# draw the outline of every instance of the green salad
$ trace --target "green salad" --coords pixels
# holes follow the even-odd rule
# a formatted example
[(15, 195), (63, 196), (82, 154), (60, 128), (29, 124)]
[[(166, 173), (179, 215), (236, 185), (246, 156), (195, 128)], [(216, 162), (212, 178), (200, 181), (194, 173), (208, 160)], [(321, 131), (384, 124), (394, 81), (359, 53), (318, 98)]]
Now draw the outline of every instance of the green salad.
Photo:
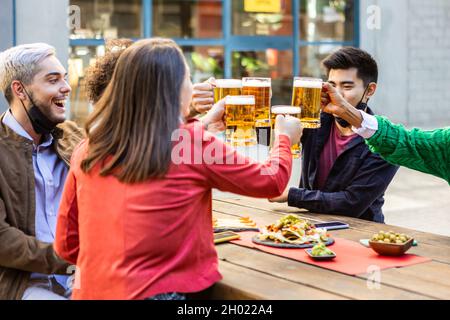
[(318, 256), (318, 257), (322, 256), (326, 256), (335, 255), (335, 253), (329, 249), (328, 249), (324, 243), (320, 243), (318, 244), (312, 248), (311, 254), (314, 256)]

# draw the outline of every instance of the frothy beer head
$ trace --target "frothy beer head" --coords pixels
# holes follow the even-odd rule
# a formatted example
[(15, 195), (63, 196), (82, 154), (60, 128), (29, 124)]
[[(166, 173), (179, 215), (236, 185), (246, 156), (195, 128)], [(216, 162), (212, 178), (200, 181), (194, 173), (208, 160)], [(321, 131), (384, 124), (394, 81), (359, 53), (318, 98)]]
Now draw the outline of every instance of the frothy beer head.
[(273, 115), (298, 115), (301, 113), (301, 109), (300, 107), (286, 106), (273, 106), (271, 110)]
[(218, 79), (220, 80), (216, 80), (216, 85), (214, 89), (214, 95), (215, 103), (216, 103), (227, 96), (235, 96), (242, 95), (242, 82), (241, 80), (233, 79)]
[(271, 87), (271, 79), (269, 78), (243, 78), (243, 86), (248, 87), (262, 88)]
[(322, 80), (320, 79), (315, 79), (307, 80), (301, 79), (298, 79), (294, 80), (294, 87), (299, 88), (321, 89), (322, 89)]
[(217, 80), (216, 81), (216, 87), (219, 88), (223, 88), (238, 89), (242, 88), (242, 80), (234, 79), (219, 79)]
[(226, 105), (255, 105), (255, 97), (253, 96), (227, 96), (225, 101)]

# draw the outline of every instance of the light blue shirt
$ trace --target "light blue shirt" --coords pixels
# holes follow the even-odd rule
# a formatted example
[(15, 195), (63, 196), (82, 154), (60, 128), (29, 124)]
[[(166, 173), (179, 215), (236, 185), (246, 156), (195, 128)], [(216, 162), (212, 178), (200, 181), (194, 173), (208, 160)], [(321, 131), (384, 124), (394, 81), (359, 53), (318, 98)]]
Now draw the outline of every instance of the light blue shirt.
[[(64, 161), (59, 158), (52, 147), (53, 137), (49, 134), (42, 143), (36, 146), (33, 142), (33, 149), (32, 158), (35, 180), (36, 209), (35, 216), (35, 231), (37, 240), (47, 243), (53, 243), (55, 239), (55, 235), (58, 211), (65, 181), (69, 170)], [(9, 109), (2, 122), (13, 130), (17, 134), (29, 140), (33, 141), (32, 137), (27, 133), (14, 117)], [(67, 289), (66, 283), (68, 276), (53, 275), (49, 276), (54, 278)], [(37, 278), (50, 277), (47, 275), (43, 275), (34, 273), (31, 278)]]

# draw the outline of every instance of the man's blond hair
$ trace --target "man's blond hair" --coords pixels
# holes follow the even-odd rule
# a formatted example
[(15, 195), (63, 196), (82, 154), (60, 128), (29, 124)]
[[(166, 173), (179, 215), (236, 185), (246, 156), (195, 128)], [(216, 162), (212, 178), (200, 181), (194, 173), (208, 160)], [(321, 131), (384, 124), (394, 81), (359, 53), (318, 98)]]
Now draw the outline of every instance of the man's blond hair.
[(32, 44), (26, 44), (13, 47), (1, 53), (0, 54), (0, 89), (4, 94), (8, 102), (11, 104), (13, 97), (11, 86), (12, 82), (16, 80), (20, 81), (25, 84), (30, 84), (36, 74), (40, 71), (38, 66), (40, 62), (50, 56), (54, 56), (56, 52), (54, 47), (44, 43), (34, 43)]

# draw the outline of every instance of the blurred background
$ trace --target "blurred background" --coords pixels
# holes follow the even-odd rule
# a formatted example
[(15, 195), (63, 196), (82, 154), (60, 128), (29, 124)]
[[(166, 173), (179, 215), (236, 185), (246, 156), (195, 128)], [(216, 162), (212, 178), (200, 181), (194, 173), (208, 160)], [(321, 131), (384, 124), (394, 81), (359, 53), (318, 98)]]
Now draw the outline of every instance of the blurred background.
[[(0, 51), (15, 45), (34, 42), (45, 42), (57, 47), (58, 56), (68, 69), (70, 82), (73, 89), (67, 117), (82, 125), (91, 110), (84, 89), (85, 68), (105, 52), (104, 39), (127, 37), (135, 40), (156, 36), (173, 38), (183, 49), (191, 68), (194, 82), (201, 82), (212, 76), (219, 78), (240, 78), (246, 76), (272, 77), (273, 93), (272, 104), (291, 104), (292, 77), (301, 75), (327, 78), (319, 64), (323, 58), (341, 46), (356, 46), (370, 52), (378, 62), (380, 70), (379, 89), (370, 104), (375, 111), (409, 127), (434, 128), (450, 125), (450, 0), (191, 0), (0, 0)], [(384, 209), (387, 223), (409, 227), (414, 229), (450, 235), (448, 184), (439, 179), (402, 168), (387, 191)], [(301, 164), (296, 160), (290, 185), (298, 185)], [(0, 113), (8, 107), (0, 95)]]
[[(374, 110), (408, 126), (436, 127), (450, 124), (450, 116), (446, 104), (450, 99), (450, 1), (444, 0), (297, 0), (72, 0), (42, 0), (38, 2), (31, 0), (0, 0), (0, 50), (19, 44), (42, 41), (57, 47), (59, 57), (68, 67), (73, 92), (68, 117), (82, 124), (90, 110), (83, 88), (84, 70), (98, 56), (104, 54), (104, 39), (123, 37), (137, 39), (155, 36), (174, 38), (183, 49), (191, 67), (194, 82), (200, 82), (211, 76), (219, 78), (240, 78), (244, 76), (262, 76), (273, 78), (273, 104), (290, 104), (292, 76), (306, 76), (325, 77), (320, 67), (320, 61), (331, 52), (343, 46), (361, 47), (373, 54), (380, 67), (379, 91), (371, 103)], [(4, 100), (0, 97), (0, 112), (6, 108)]]

